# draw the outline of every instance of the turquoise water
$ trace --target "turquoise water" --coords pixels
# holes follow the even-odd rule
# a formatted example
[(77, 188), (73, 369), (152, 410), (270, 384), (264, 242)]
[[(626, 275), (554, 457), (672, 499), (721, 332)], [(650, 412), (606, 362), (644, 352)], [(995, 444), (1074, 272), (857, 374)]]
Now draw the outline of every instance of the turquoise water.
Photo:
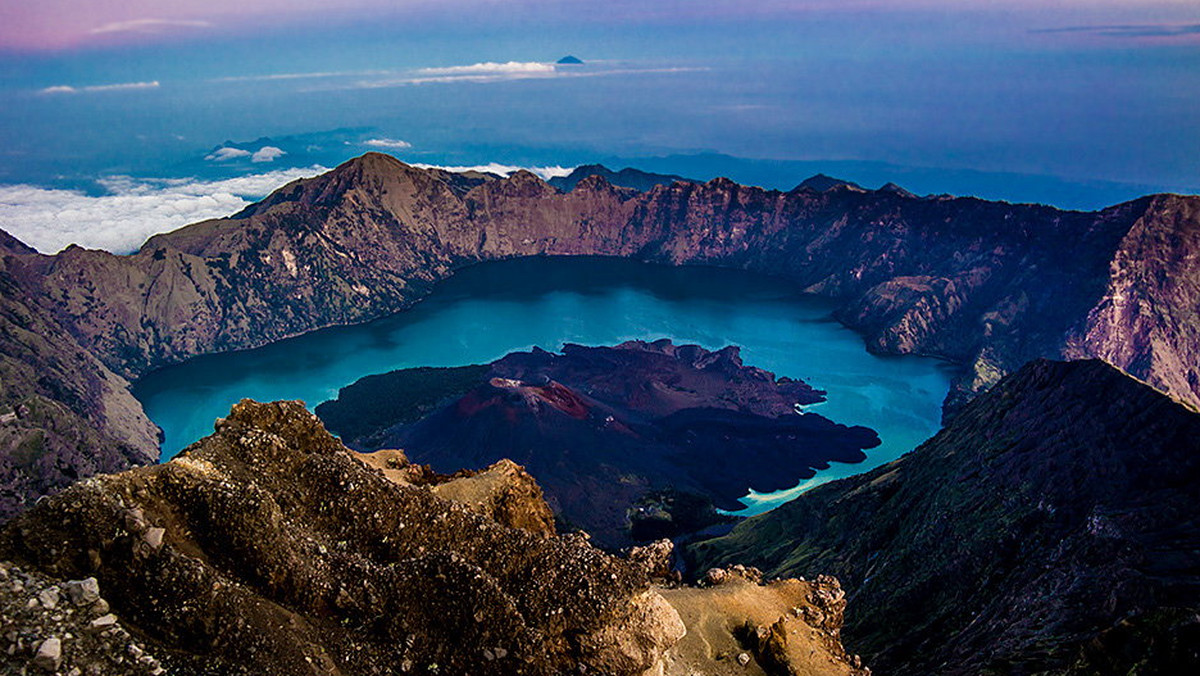
[(714, 349), (730, 344), (741, 345), (744, 363), (805, 381), (829, 392), (827, 402), (808, 408), (837, 422), (874, 428), (884, 442), (862, 464), (837, 464), (792, 489), (767, 495), (751, 494), (742, 500), (752, 512), (764, 511), (814, 484), (865, 471), (909, 451), (939, 429), (940, 405), (949, 387), (949, 371), (941, 361), (915, 357), (881, 357), (867, 353), (859, 336), (832, 320), (830, 301), (796, 293), (788, 281), (741, 272), (706, 268), (672, 268), (599, 258), (500, 261), (465, 269), (442, 284), (429, 297), (410, 310), (363, 325), (325, 329), (257, 349), (202, 357), (152, 373), (135, 384), (134, 391), (151, 419), (164, 429), (163, 460), (212, 431), (213, 422), (243, 397), (259, 400), (301, 399), (311, 407), (336, 395), (338, 389), (364, 376), (413, 366), (452, 366), (493, 361), (507, 353), (536, 346), (555, 351), (564, 343), (610, 344), (626, 340), (668, 338)]

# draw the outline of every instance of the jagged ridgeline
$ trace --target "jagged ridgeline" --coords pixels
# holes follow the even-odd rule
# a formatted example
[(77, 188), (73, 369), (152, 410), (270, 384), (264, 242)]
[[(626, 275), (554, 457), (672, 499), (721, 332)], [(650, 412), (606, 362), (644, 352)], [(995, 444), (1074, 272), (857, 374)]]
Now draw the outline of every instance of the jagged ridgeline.
[[(155, 430), (129, 392), (127, 379), (195, 355), (262, 344), (324, 326), (364, 321), (408, 307), (456, 268), (485, 260), (528, 255), (600, 254), (673, 264), (723, 265), (785, 276), (802, 288), (840, 301), (839, 319), (863, 333), (870, 350), (943, 356), (963, 367), (950, 403), (957, 404), (1031, 358), (1098, 356), (1190, 402), (1200, 401), (1196, 265), (1189, 253), (1200, 248), (1200, 199), (1166, 195), (1143, 198), (1094, 213), (1066, 212), (1047, 207), (947, 198), (916, 198), (901, 191), (801, 187), (786, 193), (741, 186), (720, 178), (704, 184), (677, 182), (642, 192), (613, 186), (598, 176), (587, 177), (565, 194), (525, 171), (503, 178), (417, 169), (372, 152), (319, 177), (293, 182), (234, 217), (209, 221), (151, 238), (138, 253), (124, 257), (72, 247), (55, 256), (41, 256), (6, 235), (0, 243), (0, 281), (5, 287), (0, 357), (5, 373), (0, 401), (6, 412), (3, 511), (9, 515), (36, 497), (82, 476), (154, 458), (157, 448)], [(56, 406), (62, 414), (37, 414)]]
[[(40, 256), (10, 237), (0, 240), (0, 283), (5, 287), (0, 356), (5, 374), (0, 403), (5, 408), (3, 513), (11, 514), (37, 497), (90, 473), (152, 459), (157, 451), (156, 431), (129, 392), (127, 379), (200, 354), (260, 345), (324, 326), (365, 321), (408, 307), (458, 267), (486, 260), (533, 255), (612, 255), (670, 264), (719, 265), (775, 274), (794, 280), (797, 288), (838, 299), (838, 319), (863, 333), (870, 350), (940, 356), (961, 365), (951, 408), (1034, 357), (1100, 357), (1187, 401), (1200, 402), (1198, 290), (1194, 251), (1200, 249), (1200, 198), (1155, 195), (1090, 214), (970, 199), (917, 198), (895, 190), (866, 191), (847, 186), (772, 192), (719, 179), (702, 184), (675, 182), (639, 193), (591, 175), (565, 194), (525, 171), (506, 177), (417, 169), (372, 152), (316, 178), (294, 181), (232, 218), (207, 221), (151, 238), (135, 255), (119, 256), (72, 247), (54, 256)], [(38, 414), (57, 406), (62, 415)]]

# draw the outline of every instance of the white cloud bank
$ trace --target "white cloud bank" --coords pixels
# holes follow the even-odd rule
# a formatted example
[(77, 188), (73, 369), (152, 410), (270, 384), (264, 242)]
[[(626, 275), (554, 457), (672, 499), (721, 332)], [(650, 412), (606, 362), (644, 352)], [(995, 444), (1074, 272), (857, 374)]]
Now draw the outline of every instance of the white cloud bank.
[(554, 64), (539, 62), (521, 62), (511, 61), (502, 63), (492, 62), (483, 62), (461, 66), (423, 68), (416, 71), (419, 75), (436, 76), (509, 74), (514, 75), (555, 73), (555, 68)]
[(249, 157), (252, 163), (261, 163), (272, 162), (288, 153), (277, 146), (264, 146), (254, 152), (234, 147), (225, 146), (216, 149), (204, 157), (205, 161), (216, 162), (227, 162)]
[(149, 81), (147, 82), (136, 82), (76, 87), (65, 85), (57, 85), (42, 89), (37, 92), (44, 95), (89, 93), (121, 91), (155, 89), (160, 87), (159, 81)]
[(287, 154), (286, 151), (274, 146), (264, 146), (254, 153), (251, 157), (251, 161), (255, 163), (273, 162), (274, 160)]
[(456, 173), (471, 172), (481, 172), (495, 174), (506, 177), (517, 171), (522, 170), (528, 171), (546, 180), (556, 177), (561, 177), (569, 175), (575, 167), (550, 166), (536, 167), (524, 167), (494, 163), (484, 165), (466, 166), (445, 166), (415, 163), (410, 165), (422, 169), (439, 169)]
[(251, 152), (246, 150), (230, 147), (222, 147), (215, 150), (204, 158), (207, 161), (223, 162), (251, 156)]
[(411, 143), (402, 140), (383, 138), (372, 138), (363, 142), (364, 146), (392, 149), (408, 149), (412, 147)]
[(230, 215), (288, 182), (328, 171), (323, 167), (287, 169), (216, 181), (201, 181), (193, 179), (136, 179), (128, 177), (113, 177), (100, 182), (109, 193), (94, 198), (78, 191), (50, 189), (27, 185), (0, 185), (0, 227), (40, 252), (55, 253), (73, 243), (89, 248), (103, 249), (115, 253), (128, 253), (137, 249), (148, 237), (198, 221)]

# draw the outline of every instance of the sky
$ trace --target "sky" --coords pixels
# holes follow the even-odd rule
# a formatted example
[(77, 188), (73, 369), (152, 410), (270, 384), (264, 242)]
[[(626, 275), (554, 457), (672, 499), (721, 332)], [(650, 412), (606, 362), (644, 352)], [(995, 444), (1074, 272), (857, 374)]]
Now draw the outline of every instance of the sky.
[[(177, 0), (0, 0), (0, 226), (46, 252), (74, 243), (121, 252), (133, 250), (151, 233), (234, 211), (280, 182), (323, 170), (371, 149), (429, 166), (535, 166), (546, 175), (586, 162), (639, 166), (704, 179), (718, 176), (786, 190), (820, 170), (874, 187), (891, 179), (918, 193), (953, 193), (1092, 209), (1155, 191), (1200, 192), (1200, 3), (1190, 0), (893, 0), (684, 0), (585, 2), (581, 0)], [(568, 53), (584, 60), (584, 65), (556, 65)]]

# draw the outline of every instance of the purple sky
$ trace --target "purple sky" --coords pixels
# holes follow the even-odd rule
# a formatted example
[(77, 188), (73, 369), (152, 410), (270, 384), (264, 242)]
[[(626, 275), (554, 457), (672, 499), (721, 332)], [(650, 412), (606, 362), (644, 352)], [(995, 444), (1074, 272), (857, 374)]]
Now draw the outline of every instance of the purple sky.
[[(417, 22), (427, 17), (483, 22), (517, 16), (559, 23), (679, 23), (770, 17), (780, 21), (803, 22), (828, 14), (860, 14), (867, 22), (901, 14), (958, 17), (964, 37), (984, 36), (1014, 28), (1031, 41), (1045, 42), (1048, 34), (1056, 41), (1137, 42), (1200, 42), (1200, 4), (1193, 0), (746, 0), (610, 0), (601, 4), (591, 0), (9, 0), (0, 0), (0, 49), (8, 51), (40, 51), (164, 41), (197, 40), (250, 30), (263, 24), (309, 26), (381, 15)], [(1067, 29), (1061, 32), (1041, 33), (1029, 31)]]
[[(757, 161), (809, 162), (801, 167), (745, 168), (742, 180), (787, 189), (816, 169), (875, 184), (891, 179), (923, 192), (949, 192), (1093, 207), (1155, 190), (1196, 191), (1200, 174), (1200, 0), (0, 0), (0, 183), (107, 190), (106, 177), (229, 179), (263, 171), (331, 166), (365, 150), (384, 147), (408, 161), (450, 165), (509, 164), (551, 166), (594, 161), (629, 162), (712, 154)], [(736, 165), (680, 163), (659, 171), (733, 175)], [(1075, 199), (1060, 191), (1064, 182), (1116, 181), (1120, 186), (1087, 187)], [(586, 66), (555, 68), (552, 62), (569, 53), (586, 60)], [(961, 172), (990, 172), (984, 181)]]

